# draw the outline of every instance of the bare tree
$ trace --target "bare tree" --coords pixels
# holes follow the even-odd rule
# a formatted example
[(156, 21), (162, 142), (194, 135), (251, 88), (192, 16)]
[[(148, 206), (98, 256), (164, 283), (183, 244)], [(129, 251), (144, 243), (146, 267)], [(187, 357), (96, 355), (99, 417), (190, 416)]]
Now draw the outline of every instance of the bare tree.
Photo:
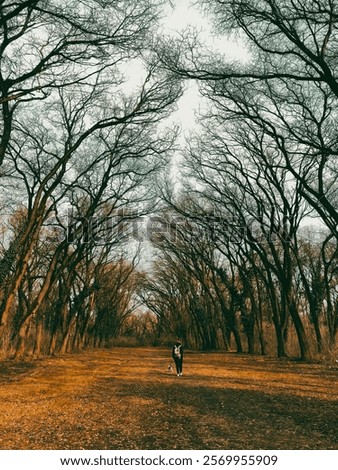
[[(157, 16), (159, 3), (143, 1), (136, 4), (127, 0), (117, 3), (113, 1), (90, 1), (78, 5), (71, 1), (65, 4), (37, 1), (18, 4), (1, 2), (1, 26), (5, 32), (1, 50), (1, 102), (3, 113), (1, 151), (3, 194), (14, 207), (22, 206), (24, 215), (10, 242), (5, 246), (2, 260), (1, 333), (11, 332), (14, 343), (19, 338), (18, 352), (24, 347), (26, 334), (33, 321), (38, 325), (47, 324), (46, 310), (55, 294), (56, 286), (63, 290), (61, 318), (66, 318), (70, 310), (69, 303), (76, 297), (78, 306), (89, 299), (91, 289), (88, 285), (84, 291), (77, 288), (79, 270), (86, 259), (96, 259), (95, 244), (106, 243), (112, 250), (121, 240), (117, 228), (123, 221), (147, 212), (156, 195), (147, 188), (160, 169), (165, 166), (175, 138), (175, 132), (159, 128), (159, 122), (167, 116), (181, 92), (179, 83), (172, 75), (161, 72), (154, 63), (144, 61)], [(24, 310), (17, 311), (18, 294), (24, 300), (30, 269), (40, 255), (45, 257), (32, 294)], [(124, 74), (127, 62), (136, 59), (140, 77), (129, 93)], [(50, 227), (55, 227), (55, 242), (44, 244), (51, 252), (45, 253), (41, 242)], [(16, 328), (12, 330), (13, 313), (16, 319)], [(122, 208), (126, 216), (121, 218)]]
[[(210, 103), (209, 110), (203, 113), (204, 134), (190, 145), (186, 176), (191, 182), (186, 194), (191, 194), (197, 186), (196, 196), (203, 199), (200, 212), (200, 222), (212, 212), (218, 217), (245, 229), (245, 242), (229, 250), (228, 234), (218, 230), (216, 245), (241, 274), (244, 289), (246, 272), (258, 274), (269, 293), (270, 310), (275, 326), (279, 355), (284, 355), (289, 326), (293, 325), (297, 333), (301, 357), (306, 358), (310, 355), (309, 342), (304, 324), (305, 318), (299, 305), (300, 289), (305, 289), (319, 348), (321, 343), (319, 324), (315, 320), (324, 297), (314, 299), (311, 283), (315, 281), (302, 263), (302, 255), (299, 251), (299, 227), (305, 215), (321, 219), (327, 226), (333, 237), (338, 238), (337, 185), (337, 87), (335, 72), (337, 59), (334, 53), (336, 42), (337, 8), (335, 2), (304, 2), (266, 0), (249, 2), (242, 0), (201, 0), (201, 4), (214, 20), (218, 34), (239, 34), (245, 41), (250, 57), (246, 63), (226, 61), (220, 54), (207, 52), (196, 35), (189, 33), (181, 40), (165, 40), (159, 54), (164, 67), (173, 71), (183, 78), (198, 81), (200, 92)], [(329, 259), (330, 270), (337, 260)], [(303, 284), (298, 282), (298, 275), (303, 276)], [(326, 277), (327, 298), (330, 290)], [(332, 313), (330, 300), (326, 300)], [(331, 331), (333, 321), (330, 313)]]
[(337, 140), (336, 123), (338, 88), (335, 72), (337, 58), (334, 52), (336, 41), (337, 5), (332, 1), (319, 2), (315, 1), (303, 2), (266, 0), (249, 2), (242, 0), (201, 0), (201, 4), (213, 18), (218, 34), (238, 34), (244, 39), (250, 54), (250, 60), (243, 65), (240, 61), (229, 63), (217, 54), (210, 55), (203, 50), (195, 37), (186, 37), (184, 41), (164, 43), (161, 55), (164, 65), (183, 77), (200, 81), (202, 93), (215, 103), (222, 112), (223, 120), (231, 120), (236, 118), (245, 122), (255, 130), (270, 156), (299, 182), (299, 190), (301, 194), (337, 237), (338, 220), (336, 195), (337, 179)]

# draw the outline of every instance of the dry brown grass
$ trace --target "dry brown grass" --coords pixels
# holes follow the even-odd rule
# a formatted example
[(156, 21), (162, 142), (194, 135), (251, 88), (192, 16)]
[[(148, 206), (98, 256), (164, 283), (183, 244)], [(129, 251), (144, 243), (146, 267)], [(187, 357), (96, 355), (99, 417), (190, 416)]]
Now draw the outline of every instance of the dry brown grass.
[(116, 348), (112, 350), (86, 352), (82, 354), (45, 359), (30, 363), (9, 361), (0, 363), (0, 449), (338, 449), (338, 370), (324, 365), (306, 364), (230, 354), (186, 353), (184, 377), (177, 377), (167, 371), (171, 353), (162, 349), (144, 349)]

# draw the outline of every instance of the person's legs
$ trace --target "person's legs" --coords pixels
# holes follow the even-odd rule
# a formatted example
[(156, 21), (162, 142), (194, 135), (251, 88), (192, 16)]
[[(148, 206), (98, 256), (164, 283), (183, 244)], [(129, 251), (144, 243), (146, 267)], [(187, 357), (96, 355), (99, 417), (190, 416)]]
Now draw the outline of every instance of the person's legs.
[(176, 367), (177, 375), (179, 375), (180, 371), (180, 359), (178, 358), (174, 358), (175, 365)]
[(179, 371), (180, 375), (182, 375), (183, 369), (183, 360), (181, 357), (179, 360)]

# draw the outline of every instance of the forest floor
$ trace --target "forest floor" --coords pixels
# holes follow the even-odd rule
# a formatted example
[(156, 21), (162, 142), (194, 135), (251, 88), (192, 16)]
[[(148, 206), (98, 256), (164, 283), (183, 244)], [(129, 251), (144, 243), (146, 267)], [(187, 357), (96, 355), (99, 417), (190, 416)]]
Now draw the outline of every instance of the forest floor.
[(234, 354), (186, 352), (183, 374), (180, 378), (169, 371), (170, 350), (146, 348), (116, 348), (109, 350), (93, 351), (27, 362), (8, 361), (0, 362), (0, 449), (230, 449), (338, 449), (338, 368), (320, 364), (311, 364)]

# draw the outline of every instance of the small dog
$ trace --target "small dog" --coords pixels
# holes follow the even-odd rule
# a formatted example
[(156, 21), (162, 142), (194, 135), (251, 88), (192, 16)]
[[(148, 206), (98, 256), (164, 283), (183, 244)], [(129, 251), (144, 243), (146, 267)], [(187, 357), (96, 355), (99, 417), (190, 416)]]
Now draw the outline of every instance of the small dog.
[(173, 372), (173, 369), (171, 364), (169, 364), (168, 369), (169, 372)]

